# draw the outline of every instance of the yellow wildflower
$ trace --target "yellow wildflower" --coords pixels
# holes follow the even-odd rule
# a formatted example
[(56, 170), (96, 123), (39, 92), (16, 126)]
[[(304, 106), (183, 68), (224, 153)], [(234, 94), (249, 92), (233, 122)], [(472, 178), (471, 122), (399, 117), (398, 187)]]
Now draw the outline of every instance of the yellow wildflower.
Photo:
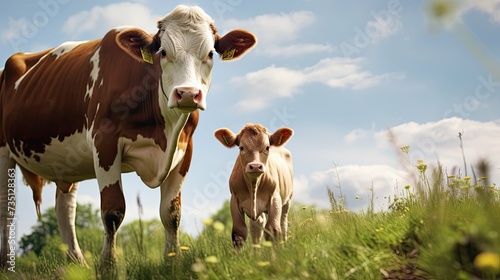
[(205, 258), (205, 262), (208, 263), (214, 264), (219, 262), (218, 258), (216, 256), (210, 255), (212, 256), (209, 256)]
[(218, 221), (215, 221), (212, 225), (212, 226), (217, 232), (221, 232), (224, 231), (224, 227), (225, 228), (224, 224)]
[(213, 221), (213, 219), (209, 218), (206, 219), (202, 221), (205, 226), (209, 226), (212, 225)]
[(270, 262), (268, 261), (259, 261), (261, 262), (257, 262), (257, 266), (262, 267), (270, 266)]
[(496, 273), (496, 272), (500, 271), (500, 258), (499, 254), (490, 252), (484, 252), (477, 255), (474, 260), (474, 267), (484, 272), (491, 273)]
[(424, 162), (424, 161), (420, 159), (420, 160), (417, 161), (417, 165), (416, 166), (419, 171), (421, 174), (425, 173), (427, 166)]
[(187, 246), (181, 246), (178, 248), (182, 251), (188, 251), (189, 249), (189, 247)]
[(273, 242), (269, 241), (265, 240), (267, 241), (263, 241), (262, 246), (265, 247), (273, 247)]
[(168, 257), (172, 257), (176, 256), (176, 253), (175, 252), (171, 252), (167, 254)]
[(409, 152), (409, 150), (410, 146), (408, 145), (403, 146), (401, 147), (401, 151), (406, 154), (410, 153)]

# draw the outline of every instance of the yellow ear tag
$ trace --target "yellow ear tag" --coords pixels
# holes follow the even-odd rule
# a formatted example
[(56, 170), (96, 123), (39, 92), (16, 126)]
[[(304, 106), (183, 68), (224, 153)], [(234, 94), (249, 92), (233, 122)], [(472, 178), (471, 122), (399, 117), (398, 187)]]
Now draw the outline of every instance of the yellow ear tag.
[(231, 60), (234, 56), (236, 49), (231, 49), (229, 50), (225, 50), (223, 54), (222, 55), (222, 60)]
[(142, 47), (140, 49), (142, 57), (144, 61), (150, 64), (153, 64), (153, 58), (150, 50)]
[(229, 141), (227, 140), (225, 135), (222, 136), (222, 137), (226, 145), (229, 145)]

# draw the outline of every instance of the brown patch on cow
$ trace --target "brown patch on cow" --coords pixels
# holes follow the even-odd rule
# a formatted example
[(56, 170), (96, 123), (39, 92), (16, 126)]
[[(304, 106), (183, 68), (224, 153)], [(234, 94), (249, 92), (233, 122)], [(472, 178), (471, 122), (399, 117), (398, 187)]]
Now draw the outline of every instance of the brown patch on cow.
[(268, 133), (267, 128), (259, 124), (246, 124), (242, 129), (239, 134), (239, 136), (247, 134), (251, 134), (249, 135), (254, 136), (261, 134), (268, 135)]
[[(44, 160), (39, 157), (45, 152), (45, 148), (54, 137), (61, 141), (66, 137), (95, 125), (92, 134), (96, 141), (96, 146), (99, 156), (99, 165), (107, 171), (112, 164), (117, 154), (117, 142), (120, 136), (135, 140), (138, 135), (153, 139), (162, 150), (166, 150), (167, 140), (164, 134), (164, 121), (158, 103), (158, 87), (161, 70), (158, 55), (154, 52), (159, 46), (158, 35), (147, 34), (143, 31), (135, 29), (126, 36), (117, 38), (119, 33), (114, 30), (109, 31), (103, 39), (86, 42), (58, 57), (49, 53), (52, 50), (31, 54), (18, 53), (9, 58), (2, 74), (2, 84), (1, 93), (2, 113), (0, 139), (9, 144), (16, 156), (31, 157), (38, 161)], [(154, 64), (150, 64), (132, 57), (130, 52), (137, 52), (139, 47), (147, 47), (152, 51)], [(94, 66), (90, 59), (99, 48), (99, 55), (99, 75), (95, 80), (89, 77)], [(127, 47), (129, 53), (115, 43), (121, 39), (133, 40)], [(18, 88), (14, 89), (16, 80), (25, 75)], [(92, 97), (86, 97), (87, 89), (93, 87)]]
[[(99, 41), (91, 41), (80, 45), (57, 59), (55, 55), (49, 54), (50, 50), (32, 54), (18, 53), (9, 58), (5, 65), (2, 89), (2, 115), (3, 136), (11, 148), (15, 148), (27, 157), (33, 157), (35, 153), (43, 154), (46, 146), (50, 143), (52, 138), (62, 139), (78, 131), (82, 131), (85, 124), (85, 112), (88, 104), (82, 99), (85, 94), (87, 81), (91, 70), (89, 59), (93, 51), (98, 47)], [(15, 84), (23, 74), (24, 76), (16, 91)], [(13, 154), (19, 155), (14, 149)], [(38, 124), (51, 124), (49, 125), (36, 125)]]
[(117, 230), (123, 220), (126, 208), (123, 193), (121, 189), (120, 182), (118, 181), (104, 188), (101, 192), (101, 214), (104, 226), (106, 231), (110, 234), (114, 234)]
[[(138, 60), (130, 55), (130, 52), (138, 51), (141, 46), (156, 46), (159, 39), (135, 28), (131, 33), (119, 33), (111, 30), (102, 40), (100, 52), (106, 54), (106, 63), (100, 62), (100, 72), (107, 77), (99, 87), (94, 88), (93, 96), (99, 96), (91, 99), (88, 113), (89, 119), (89, 124), (94, 123), (92, 134), (95, 139), (95, 145), (98, 152), (100, 166), (107, 171), (116, 159), (118, 138), (123, 137), (136, 141), (138, 135), (152, 139), (165, 152), (167, 145), (167, 141), (164, 131), (165, 124), (158, 101), (158, 85), (161, 74), (160, 59), (158, 54), (153, 54), (153, 64)], [(117, 46), (116, 41), (125, 40), (117, 38), (120, 34), (125, 35), (129, 40), (133, 40), (133, 44), (128, 44), (127, 48), (138, 48), (125, 53), (122, 46)]]
[(171, 220), (172, 226), (174, 229), (178, 229), (180, 225), (181, 207), (181, 194), (179, 191), (179, 193), (176, 198), (175, 198), (171, 201), (171, 205), (169, 209), (171, 216)]

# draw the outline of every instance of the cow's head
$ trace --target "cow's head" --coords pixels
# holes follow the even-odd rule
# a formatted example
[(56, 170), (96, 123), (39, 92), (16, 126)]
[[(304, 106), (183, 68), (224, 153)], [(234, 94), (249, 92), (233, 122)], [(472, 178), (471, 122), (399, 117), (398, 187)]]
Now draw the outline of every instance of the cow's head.
[(205, 110), (206, 104), (206, 97), (210, 86), (214, 52), (219, 53), (223, 61), (237, 59), (241, 57), (257, 43), (254, 35), (244, 30), (233, 30), (223, 36), (219, 35), (212, 19), (200, 7), (179, 5), (174, 10), (158, 21), (158, 33), (152, 36), (136, 28), (121, 31), (117, 36), (118, 45), (140, 62), (148, 63), (147, 57), (151, 57), (150, 62), (159, 62), (162, 70), (160, 86), (160, 96), (164, 96), (168, 108), (177, 108), (184, 112), (191, 112), (197, 109)]
[(245, 173), (251, 178), (255, 179), (262, 175), (266, 170), (266, 166), (271, 146), (281, 146), (286, 143), (293, 134), (293, 130), (289, 128), (281, 128), (272, 134), (269, 134), (266, 128), (259, 124), (246, 124), (239, 134), (235, 134), (230, 130), (226, 128), (220, 128), (214, 132), (214, 136), (225, 146), (229, 148), (236, 146), (240, 148), (239, 161)]

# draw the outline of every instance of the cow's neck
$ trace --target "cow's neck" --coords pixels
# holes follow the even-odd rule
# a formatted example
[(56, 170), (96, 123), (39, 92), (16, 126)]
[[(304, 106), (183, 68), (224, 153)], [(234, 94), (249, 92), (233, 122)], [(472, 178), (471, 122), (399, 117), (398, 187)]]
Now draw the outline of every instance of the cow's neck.
[(176, 109), (168, 109), (164, 112), (162, 112), (165, 122), (165, 126), (164, 131), (165, 135), (168, 135), (167, 146), (165, 152), (166, 160), (166, 166), (165, 166), (169, 173), (175, 166), (180, 159), (177, 157), (182, 156), (175, 154), (178, 149), (178, 145), (179, 137), (186, 124), (187, 120), (189, 119), (190, 113), (183, 113)]
[(251, 201), (250, 218), (253, 220), (257, 219), (257, 208), (258, 210), (257, 203), (257, 193), (261, 180), (263, 176), (255, 177), (251, 177), (245, 176), (245, 180), (247, 181), (246, 185), (247, 185), (249, 193), (250, 193)]

